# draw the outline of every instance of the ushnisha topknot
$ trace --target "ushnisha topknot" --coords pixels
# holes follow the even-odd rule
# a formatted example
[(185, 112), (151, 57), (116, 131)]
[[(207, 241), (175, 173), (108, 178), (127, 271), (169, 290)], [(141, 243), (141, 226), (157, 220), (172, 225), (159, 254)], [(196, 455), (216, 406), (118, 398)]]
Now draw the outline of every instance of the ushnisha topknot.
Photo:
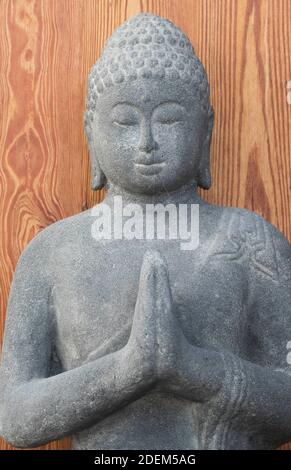
[(185, 34), (170, 21), (148, 13), (142, 13), (132, 18), (116, 29), (106, 43), (101, 56), (92, 68), (88, 80), (88, 90), (85, 116), (85, 127), (88, 133), (90, 125), (93, 119), (98, 98), (106, 88), (127, 81), (132, 81), (138, 78), (180, 80), (189, 87), (192, 87), (197, 96), (203, 112), (207, 115), (212, 115), (212, 108), (209, 101), (209, 86), (206, 72), (202, 64), (196, 55), (191, 43)]

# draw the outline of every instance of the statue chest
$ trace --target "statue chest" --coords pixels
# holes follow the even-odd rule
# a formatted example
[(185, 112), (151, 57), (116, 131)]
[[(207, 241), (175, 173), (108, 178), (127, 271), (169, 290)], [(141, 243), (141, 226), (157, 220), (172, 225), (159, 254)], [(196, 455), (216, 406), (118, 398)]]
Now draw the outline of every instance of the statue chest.
[[(138, 243), (138, 249), (130, 242), (106, 245), (91, 256), (70, 249), (70, 257), (64, 252), (59, 260), (53, 291), (53, 308), (56, 321), (56, 343), (59, 356), (64, 368), (69, 369), (85, 362), (122, 348), (129, 338), (138, 290), (139, 278), (144, 253), (150, 247), (145, 243)], [(203, 250), (181, 251), (179, 244), (172, 242), (167, 244), (154, 241), (150, 248), (159, 250), (167, 261), (175, 314), (188, 341), (202, 347), (224, 348), (239, 354), (244, 352), (247, 327), (247, 282), (245, 272), (240, 264), (225, 262), (220, 258), (211, 257), (205, 245)]]

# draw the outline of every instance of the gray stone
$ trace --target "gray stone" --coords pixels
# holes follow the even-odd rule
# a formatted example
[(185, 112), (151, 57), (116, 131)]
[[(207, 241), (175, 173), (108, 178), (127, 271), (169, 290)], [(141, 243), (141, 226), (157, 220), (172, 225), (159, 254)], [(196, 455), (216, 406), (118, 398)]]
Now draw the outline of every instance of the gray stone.
[[(92, 183), (94, 190), (106, 186), (106, 199), (97, 209), (113, 209), (117, 195), (133, 210), (140, 208), (136, 222), (144, 215), (149, 204), (199, 206), (199, 247), (191, 250), (181, 250), (181, 238), (171, 239), (169, 235), (159, 239), (156, 225), (153, 238), (93, 237), (92, 225), (96, 219), (90, 210), (51, 225), (34, 238), (20, 257), (11, 287), (5, 333), (0, 383), (1, 391), (0, 434), (16, 447), (36, 446), (72, 434), (74, 449), (272, 449), (291, 439), (291, 378), (287, 358), (287, 345), (291, 338), (291, 255), (289, 243), (277, 229), (259, 216), (247, 210), (210, 205), (198, 197), (197, 186), (210, 188), (209, 151), (213, 121), (207, 76), (187, 37), (170, 22), (149, 14), (141, 14), (127, 22), (114, 32), (90, 74), (85, 124), (92, 164)], [(170, 215), (166, 220), (169, 229), (171, 221)], [(148, 222), (142, 219), (143, 230)]]

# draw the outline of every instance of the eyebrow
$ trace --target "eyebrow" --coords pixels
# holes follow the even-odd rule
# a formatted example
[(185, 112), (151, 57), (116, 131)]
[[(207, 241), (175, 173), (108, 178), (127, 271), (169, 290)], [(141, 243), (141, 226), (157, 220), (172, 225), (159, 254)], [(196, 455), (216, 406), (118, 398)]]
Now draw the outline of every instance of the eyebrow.
[(179, 107), (183, 109), (185, 109), (185, 107), (176, 101), (172, 100), (167, 100), (165, 101), (160, 103), (153, 109), (156, 109), (161, 106), (169, 104), (171, 105), (171, 104)]
[[(153, 108), (153, 111), (160, 107), (168, 104), (177, 106), (185, 110), (185, 107), (176, 101), (172, 100), (165, 100)], [(129, 106), (141, 112), (141, 108), (137, 105), (127, 101), (122, 101), (115, 104), (112, 109), (113, 111), (117, 106), (121, 106), (124, 105)]]
[(123, 102), (119, 102), (114, 105), (111, 110), (114, 110), (117, 106), (126, 105), (136, 109), (136, 110), (141, 111), (139, 107), (136, 105), (132, 103), (125, 101), (121, 101)]

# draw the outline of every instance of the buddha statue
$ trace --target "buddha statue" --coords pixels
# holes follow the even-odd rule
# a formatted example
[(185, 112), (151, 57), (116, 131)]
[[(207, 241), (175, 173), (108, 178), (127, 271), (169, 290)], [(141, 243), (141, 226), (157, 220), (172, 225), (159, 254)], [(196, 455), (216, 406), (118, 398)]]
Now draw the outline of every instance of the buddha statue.
[(92, 209), (108, 208), (114, 212), (114, 201), (122, 199), (122, 203), (139, 209), (139, 216), (143, 215), (149, 205), (177, 208), (182, 205), (199, 207), (199, 242), (194, 249), (181, 249), (181, 239), (167, 236), (172, 218), (166, 217), (166, 237), (95, 237), (92, 230), (96, 216), (91, 209), (52, 224), (37, 235), (28, 245), (18, 261), (9, 299), (0, 378), (0, 434), (10, 443), (19, 448), (36, 446), (71, 435), (73, 449), (273, 449), (291, 439), (291, 377), (286, 348), (291, 338), (291, 255), (289, 243), (275, 227), (253, 212), (243, 209), (208, 204), (197, 193), (198, 187), (209, 188), (211, 181), (209, 157), (213, 119), (207, 75), (188, 38), (172, 22), (150, 14), (140, 14), (121, 25), (108, 40), (101, 56), (90, 72), (85, 122), (91, 161), (93, 189), (107, 188), (104, 201)]

